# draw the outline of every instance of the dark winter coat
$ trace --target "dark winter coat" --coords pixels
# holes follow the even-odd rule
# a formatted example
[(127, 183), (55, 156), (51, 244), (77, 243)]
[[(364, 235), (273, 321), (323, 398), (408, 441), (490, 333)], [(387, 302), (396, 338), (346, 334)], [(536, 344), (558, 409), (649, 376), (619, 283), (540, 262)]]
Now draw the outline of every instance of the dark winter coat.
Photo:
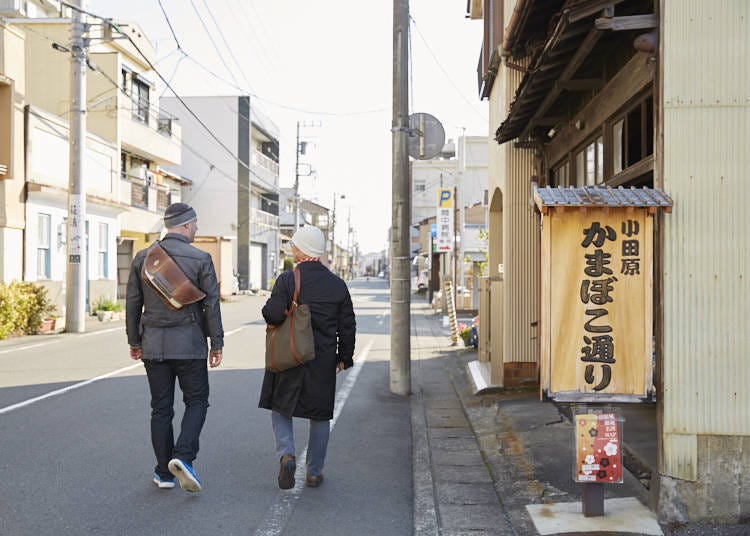
[[(298, 303), (307, 304), (310, 310), (315, 346), (315, 360), (280, 373), (265, 372), (260, 398), (259, 407), (275, 410), (287, 417), (293, 416), (319, 420), (332, 419), (334, 406), (337, 364), (342, 361), (346, 369), (353, 365), (353, 355), (355, 343), (356, 325), (352, 302), (346, 283), (318, 261), (308, 261), (298, 264), (301, 282)], [(293, 271), (286, 271), (278, 277), (271, 294), (262, 311), (263, 316), (268, 324), (277, 325), (283, 322), (286, 310), (290, 307), (295, 288)]]
[(192, 246), (185, 236), (169, 232), (159, 243), (191, 281), (206, 294), (205, 299), (176, 311), (167, 307), (155, 291), (141, 280), (141, 271), (148, 250), (138, 251), (132, 263), (127, 288), (126, 311), (126, 330), (129, 345), (142, 347), (142, 359), (207, 359), (208, 351), (206, 337), (210, 336), (212, 350), (223, 349), (223, 330), (220, 311), (218, 282), (210, 254)]

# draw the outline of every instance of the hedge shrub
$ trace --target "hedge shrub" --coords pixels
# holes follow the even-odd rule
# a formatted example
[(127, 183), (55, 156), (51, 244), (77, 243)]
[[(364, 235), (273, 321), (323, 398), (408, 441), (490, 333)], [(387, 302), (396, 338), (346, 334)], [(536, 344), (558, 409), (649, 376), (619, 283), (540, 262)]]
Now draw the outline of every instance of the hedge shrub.
[(15, 281), (8, 284), (0, 282), (0, 339), (4, 339), (13, 334), (34, 334), (39, 332), (43, 319), (54, 312), (54, 308), (47, 295), (47, 288), (30, 282), (19, 282)]

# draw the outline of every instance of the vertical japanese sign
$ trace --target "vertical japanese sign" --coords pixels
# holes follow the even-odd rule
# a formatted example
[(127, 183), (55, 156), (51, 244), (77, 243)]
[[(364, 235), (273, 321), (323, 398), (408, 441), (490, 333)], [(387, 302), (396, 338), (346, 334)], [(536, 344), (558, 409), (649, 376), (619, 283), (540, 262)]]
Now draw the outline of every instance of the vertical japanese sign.
[(603, 395), (622, 400), (635, 400), (647, 397), (651, 389), (652, 366), (652, 219), (645, 209), (603, 208), (582, 210), (556, 208), (548, 213), (543, 223), (543, 313), (545, 329), (542, 351), (542, 387), (550, 398), (581, 401), (594, 400)]
[(69, 194), (68, 211), (69, 215), (67, 223), (67, 250), (69, 263), (81, 263), (82, 246), (82, 242), (85, 232), (83, 227), (84, 223), (81, 216), (83, 212), (82, 207), (82, 196), (79, 194)]
[(621, 423), (614, 413), (607, 413), (599, 414), (587, 413), (575, 415), (576, 460), (575, 481), (581, 482), (621, 483), (623, 479), (622, 467), (621, 436), (622, 430)]
[(449, 252), (453, 250), (454, 242), (454, 197), (452, 188), (438, 188), (437, 193), (437, 229), (436, 252)]

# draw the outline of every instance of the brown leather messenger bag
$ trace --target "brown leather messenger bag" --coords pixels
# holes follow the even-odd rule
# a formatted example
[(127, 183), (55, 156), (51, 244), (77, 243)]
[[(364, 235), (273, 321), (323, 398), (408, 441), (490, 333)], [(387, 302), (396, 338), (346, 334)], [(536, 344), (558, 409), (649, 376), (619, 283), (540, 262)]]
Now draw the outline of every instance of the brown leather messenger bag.
[(178, 310), (187, 305), (197, 302), (207, 295), (191, 281), (177, 264), (160, 245), (158, 241), (153, 244), (147, 254), (141, 272), (142, 279), (148, 286), (154, 290), (167, 307), (173, 310)]

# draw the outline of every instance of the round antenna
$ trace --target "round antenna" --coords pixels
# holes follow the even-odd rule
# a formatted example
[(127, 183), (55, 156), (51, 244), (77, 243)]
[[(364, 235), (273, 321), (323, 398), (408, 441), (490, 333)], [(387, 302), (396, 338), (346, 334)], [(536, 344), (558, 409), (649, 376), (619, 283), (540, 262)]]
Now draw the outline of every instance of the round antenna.
[(414, 113), (409, 116), (409, 125), (410, 129), (408, 141), (409, 155), (418, 160), (425, 160), (434, 158), (440, 155), (445, 142), (445, 132), (443, 127), (439, 120), (430, 114), (424, 113)]

